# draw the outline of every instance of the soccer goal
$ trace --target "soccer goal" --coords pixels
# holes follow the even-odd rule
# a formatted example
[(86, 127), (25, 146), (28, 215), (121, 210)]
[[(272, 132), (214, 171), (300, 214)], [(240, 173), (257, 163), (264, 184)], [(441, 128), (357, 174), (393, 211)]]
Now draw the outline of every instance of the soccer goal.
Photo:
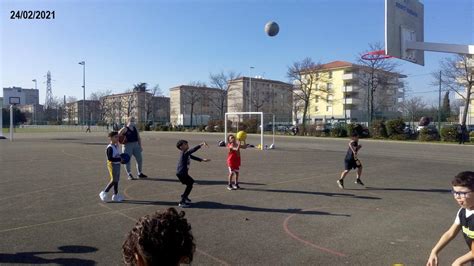
[[(224, 140), (227, 145), (227, 137), (229, 133), (236, 133), (242, 130), (248, 133), (256, 133), (260, 135), (260, 142), (255, 146), (261, 150), (263, 150), (268, 148), (273, 149), (275, 146), (275, 115), (261, 112), (231, 112), (225, 113), (224, 130)], [(272, 143), (269, 145), (265, 145), (264, 133), (269, 132), (272, 136)]]

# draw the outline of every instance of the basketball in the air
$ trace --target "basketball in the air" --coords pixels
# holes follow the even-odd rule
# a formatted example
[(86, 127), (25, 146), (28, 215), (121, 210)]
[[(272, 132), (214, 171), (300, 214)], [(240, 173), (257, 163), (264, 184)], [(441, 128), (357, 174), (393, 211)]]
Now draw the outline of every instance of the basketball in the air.
[(279, 32), (279, 25), (275, 22), (271, 21), (267, 23), (266, 22), (265, 28), (265, 32), (266, 32), (268, 36), (272, 37), (276, 36)]
[(241, 141), (245, 141), (247, 136), (246, 132), (244, 131), (239, 131), (236, 136), (237, 140)]

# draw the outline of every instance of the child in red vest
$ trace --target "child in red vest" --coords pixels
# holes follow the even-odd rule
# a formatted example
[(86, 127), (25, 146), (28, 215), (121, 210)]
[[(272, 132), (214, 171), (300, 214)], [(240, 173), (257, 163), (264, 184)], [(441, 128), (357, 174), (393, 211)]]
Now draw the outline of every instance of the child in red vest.
[[(245, 149), (247, 145), (242, 145), (240, 141), (237, 143), (236, 139), (234, 135), (230, 134), (228, 137), (228, 146), (229, 150), (227, 158), (227, 163), (229, 171), (228, 180), (228, 184), (227, 189), (229, 190), (233, 190), (240, 189), (239, 182), (238, 184), (239, 176), (239, 169), (241, 164), (240, 149)], [(232, 180), (234, 175), (235, 175), (235, 180), (234, 184), (232, 184)]]

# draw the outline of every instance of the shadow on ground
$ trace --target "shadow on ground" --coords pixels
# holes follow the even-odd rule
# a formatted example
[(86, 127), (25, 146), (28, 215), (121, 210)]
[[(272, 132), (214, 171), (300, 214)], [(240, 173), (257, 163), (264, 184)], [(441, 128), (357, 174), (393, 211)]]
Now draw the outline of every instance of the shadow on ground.
[[(195, 180), (195, 184), (200, 185), (227, 185), (228, 183), (228, 181), (222, 180)], [(155, 181), (172, 182), (180, 182), (178, 178), (144, 178), (139, 180), (151, 181)], [(267, 184), (259, 183), (243, 182), (239, 182), (239, 184), (246, 185), (265, 185)]]
[[(216, 210), (220, 209), (225, 210), (235, 210), (256, 212), (279, 213), (297, 214), (310, 215), (324, 215), (337, 216), (350, 217), (350, 215), (344, 214), (335, 214), (327, 212), (319, 211), (306, 211), (298, 208), (286, 209), (281, 209), (265, 208), (255, 207), (240, 205), (232, 205), (215, 202), (205, 201), (200, 201), (195, 203), (192, 203), (190, 208), (197, 209), (195, 208), (206, 209), (212, 209)], [(177, 206), (177, 202), (150, 201), (142, 200), (124, 200), (123, 203), (133, 204), (154, 205)]]
[(84, 246), (72, 246), (62, 246), (58, 247), (58, 251), (49, 251), (27, 252), (22, 252), (11, 254), (0, 253), (0, 263), (2, 264), (6, 263), (19, 264), (48, 264), (71, 265), (94, 265), (97, 263), (92, 260), (81, 259), (77, 258), (69, 258), (65, 257), (49, 259), (40, 257), (40, 255), (53, 254), (61, 255), (68, 254), (76, 254), (89, 253), (96, 252), (98, 249), (94, 247)]
[(365, 196), (361, 196), (352, 194), (344, 193), (321, 192), (309, 191), (287, 190), (268, 189), (248, 188), (244, 188), (244, 190), (256, 191), (263, 192), (287, 193), (305, 194), (314, 195), (324, 196), (337, 197), (344, 197), (362, 199), (380, 200), (381, 198), (377, 197)]
[(366, 187), (367, 190), (371, 190), (390, 191), (398, 191), (417, 192), (425, 192), (444, 193), (448, 193), (452, 191), (448, 189), (421, 189), (403, 188), (392, 188), (374, 187)]

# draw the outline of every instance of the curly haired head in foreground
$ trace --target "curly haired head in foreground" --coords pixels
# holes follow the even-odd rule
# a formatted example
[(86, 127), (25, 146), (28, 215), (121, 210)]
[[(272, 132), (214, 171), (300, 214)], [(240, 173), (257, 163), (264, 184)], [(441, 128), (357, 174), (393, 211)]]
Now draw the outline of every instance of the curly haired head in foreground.
[(190, 263), (193, 258), (193, 254), (195, 250), (195, 245), (191, 230), (191, 226), (184, 217), (185, 213), (182, 211), (178, 213), (176, 209), (169, 207), (166, 211), (158, 212), (141, 217), (129, 233), (122, 247), (123, 258), (126, 265), (148, 266), (151, 265), (178, 265), (181, 263)]

